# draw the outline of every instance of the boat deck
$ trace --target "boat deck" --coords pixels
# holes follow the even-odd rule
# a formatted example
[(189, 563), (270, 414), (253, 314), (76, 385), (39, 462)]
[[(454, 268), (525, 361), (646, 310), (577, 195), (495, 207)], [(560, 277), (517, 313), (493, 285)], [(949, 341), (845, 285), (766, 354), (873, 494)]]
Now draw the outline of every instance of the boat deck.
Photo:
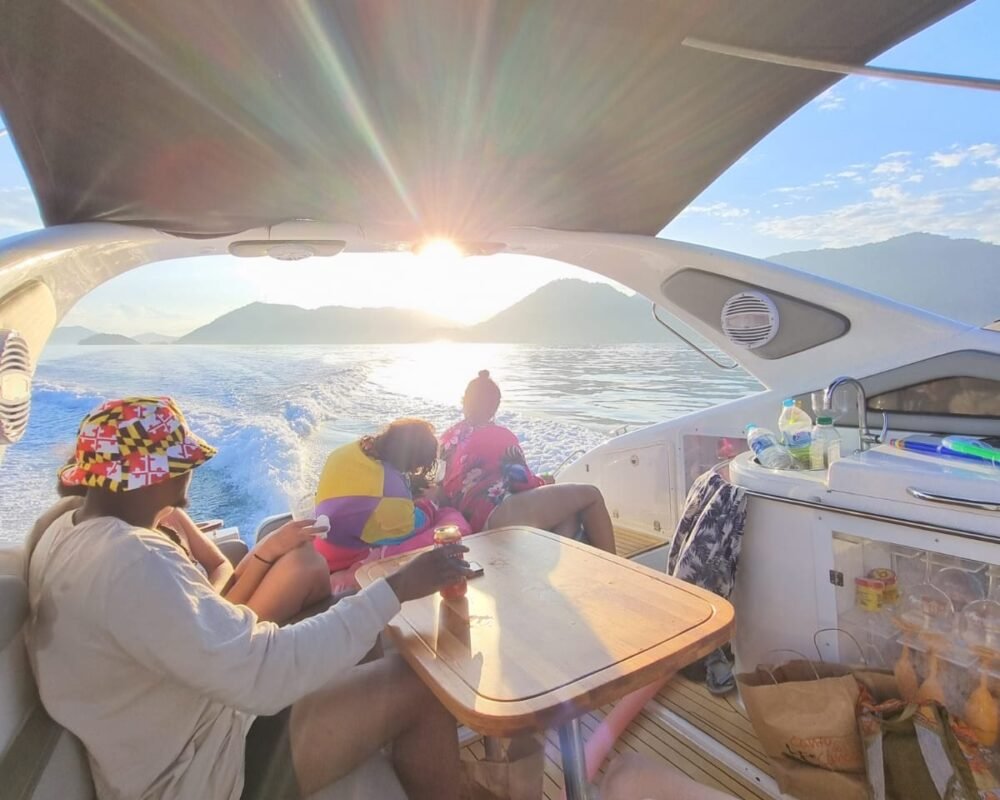
[[(706, 734), (741, 757), (753, 767), (769, 776), (769, 765), (746, 715), (734, 694), (724, 698), (714, 697), (702, 686), (679, 676), (669, 683), (632, 723), (615, 745), (615, 753), (635, 752), (663, 761), (701, 783), (729, 793), (742, 800), (767, 800), (774, 796), (761, 782), (721, 762), (683, 736), (669, 718), (674, 715)], [(545, 745), (545, 771), (543, 792), (546, 800), (563, 800), (563, 777), (556, 731), (547, 731)], [(612, 706), (608, 706), (585, 716), (582, 721), (586, 737), (595, 730)], [(465, 746), (466, 756), (479, 760), (484, 757), (484, 746), (480, 739)]]
[(663, 537), (641, 531), (615, 526), (614, 532), (617, 554), (625, 558), (630, 558), (667, 543)]

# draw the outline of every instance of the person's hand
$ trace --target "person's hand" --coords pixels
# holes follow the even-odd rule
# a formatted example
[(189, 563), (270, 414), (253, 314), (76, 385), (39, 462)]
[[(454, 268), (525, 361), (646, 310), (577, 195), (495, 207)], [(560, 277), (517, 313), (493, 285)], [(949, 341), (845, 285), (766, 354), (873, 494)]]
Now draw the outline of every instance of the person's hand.
[(279, 528), (256, 545), (252, 552), (266, 561), (273, 562), (287, 553), (299, 547), (312, 542), (316, 537), (326, 534), (329, 529), (315, 525), (316, 520), (310, 519), (290, 521)]
[(443, 546), (420, 554), (386, 579), (401, 603), (429, 595), (464, 578), (473, 576), (468, 564), (461, 558), (461, 554), (467, 552), (469, 548), (456, 543)]
[(555, 477), (551, 474), (546, 473), (539, 476), (543, 482), (543, 485), (551, 485), (555, 484)]
[(176, 532), (184, 530), (183, 525), (184, 519), (187, 515), (183, 510), (175, 507), (169, 507), (162, 512), (160, 516), (156, 519), (155, 527), (165, 526)]
[(432, 484), (421, 491), (418, 499), (427, 500), (435, 504), (440, 504), (442, 500), (442, 491), (440, 485), (436, 484)]

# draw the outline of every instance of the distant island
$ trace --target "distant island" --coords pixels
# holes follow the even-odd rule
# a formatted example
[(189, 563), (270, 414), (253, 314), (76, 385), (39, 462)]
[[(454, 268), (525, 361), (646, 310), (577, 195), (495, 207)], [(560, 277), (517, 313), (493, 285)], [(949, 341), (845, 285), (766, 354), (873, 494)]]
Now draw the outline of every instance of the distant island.
[[(312, 309), (258, 302), (233, 310), (177, 339), (149, 332), (132, 338), (76, 326), (56, 328), (49, 344), (173, 344), (192, 345), (348, 344), (407, 343), (439, 340), (550, 345), (573, 345), (660, 342), (669, 337), (651, 317), (649, 300), (639, 295), (628, 295), (604, 283), (564, 279), (546, 285), (484, 322), (465, 327), (420, 311), (391, 308), (353, 308), (334, 306)], [(768, 260), (848, 284), (961, 321), (981, 325), (1000, 317), (1000, 246), (985, 242), (916, 233), (869, 245), (778, 254)], [(961, 265), (961, 280), (956, 280), (954, 265)]]
[(99, 333), (86, 337), (78, 343), (81, 345), (138, 345), (141, 343), (135, 339), (119, 334), (114, 334)]

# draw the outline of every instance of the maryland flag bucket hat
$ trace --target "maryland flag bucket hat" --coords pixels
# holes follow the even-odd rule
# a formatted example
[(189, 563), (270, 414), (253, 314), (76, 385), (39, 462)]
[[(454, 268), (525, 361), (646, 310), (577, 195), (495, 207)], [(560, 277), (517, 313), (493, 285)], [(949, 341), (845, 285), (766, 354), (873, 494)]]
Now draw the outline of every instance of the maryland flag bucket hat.
[(191, 432), (183, 415), (170, 397), (130, 397), (108, 401), (92, 412), (81, 423), (77, 437), (74, 460), (59, 470), (59, 478), (63, 485), (102, 488), (115, 492), (130, 491), (159, 483), (181, 475), (199, 466), (216, 454), (216, 449)]

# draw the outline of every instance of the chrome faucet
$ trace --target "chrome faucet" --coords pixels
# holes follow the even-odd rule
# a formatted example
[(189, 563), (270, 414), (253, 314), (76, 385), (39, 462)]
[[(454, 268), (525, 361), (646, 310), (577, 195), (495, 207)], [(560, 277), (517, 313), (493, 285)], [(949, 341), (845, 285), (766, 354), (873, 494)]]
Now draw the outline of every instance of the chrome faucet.
[(835, 391), (842, 386), (850, 384), (855, 387), (857, 396), (857, 405), (859, 440), (859, 450), (864, 451), (874, 444), (878, 444), (885, 439), (888, 429), (888, 417), (883, 411), (883, 425), (881, 434), (872, 434), (868, 427), (867, 420), (867, 400), (864, 388), (860, 381), (852, 377), (842, 376), (833, 380), (824, 391), (823, 402), (823, 410), (831, 412), (833, 398)]

